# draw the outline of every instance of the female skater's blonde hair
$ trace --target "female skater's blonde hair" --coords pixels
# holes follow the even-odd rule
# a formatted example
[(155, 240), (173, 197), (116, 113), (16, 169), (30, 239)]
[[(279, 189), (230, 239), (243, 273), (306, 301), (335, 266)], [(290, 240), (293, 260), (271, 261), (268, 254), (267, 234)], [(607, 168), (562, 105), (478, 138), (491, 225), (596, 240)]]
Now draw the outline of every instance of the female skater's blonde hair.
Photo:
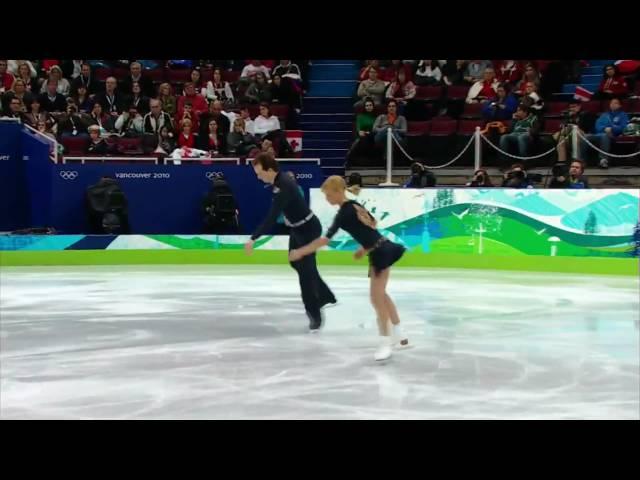
[(354, 185), (348, 188), (345, 181), (341, 176), (334, 175), (327, 178), (323, 183), (321, 187), (322, 192), (329, 190), (340, 192), (344, 192), (346, 190), (357, 195), (358, 195), (361, 189), (360, 185)]

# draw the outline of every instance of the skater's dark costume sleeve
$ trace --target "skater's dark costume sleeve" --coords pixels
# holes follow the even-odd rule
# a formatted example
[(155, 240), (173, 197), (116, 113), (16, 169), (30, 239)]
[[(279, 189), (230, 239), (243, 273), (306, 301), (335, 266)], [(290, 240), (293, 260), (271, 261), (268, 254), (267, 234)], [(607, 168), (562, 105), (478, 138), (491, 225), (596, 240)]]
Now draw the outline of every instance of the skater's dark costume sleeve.
[(287, 175), (279, 172), (276, 177), (273, 186), (273, 191), (274, 195), (271, 208), (266, 218), (263, 222), (255, 231), (251, 237), (252, 240), (256, 240), (273, 227), (281, 212), (283, 212), (288, 221), (294, 224), (305, 219), (311, 212), (304, 198), (300, 193), (298, 185), (296, 181)]
[(334, 236), (338, 229), (342, 229), (352, 235), (352, 237), (366, 249), (372, 248), (382, 236), (376, 229), (376, 222), (373, 216), (363, 207), (358, 203), (354, 201), (346, 201), (340, 208), (335, 218), (333, 223), (327, 232), (326, 237), (330, 239)]

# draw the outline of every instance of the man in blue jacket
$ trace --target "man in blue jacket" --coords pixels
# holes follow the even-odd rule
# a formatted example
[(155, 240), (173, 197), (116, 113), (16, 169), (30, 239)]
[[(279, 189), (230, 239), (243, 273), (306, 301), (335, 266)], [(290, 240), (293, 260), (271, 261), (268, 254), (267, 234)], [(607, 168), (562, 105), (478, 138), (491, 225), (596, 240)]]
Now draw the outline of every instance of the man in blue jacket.
[[(584, 135), (588, 140), (603, 151), (608, 153), (610, 152), (612, 140), (619, 136), (623, 131), (629, 122), (627, 114), (621, 110), (621, 102), (617, 97), (610, 100), (610, 111), (602, 114), (597, 120), (594, 134), (590, 134)], [(584, 141), (580, 141), (581, 158), (585, 159), (589, 147)], [(599, 166), (602, 168), (608, 168), (609, 161), (606, 155), (601, 154)]]

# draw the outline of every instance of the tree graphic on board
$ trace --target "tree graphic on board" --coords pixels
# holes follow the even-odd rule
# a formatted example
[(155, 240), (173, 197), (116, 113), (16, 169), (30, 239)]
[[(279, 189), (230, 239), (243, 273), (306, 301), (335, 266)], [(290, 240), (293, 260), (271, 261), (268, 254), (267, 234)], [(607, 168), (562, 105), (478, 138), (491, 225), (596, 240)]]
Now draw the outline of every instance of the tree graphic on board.
[(584, 227), (584, 234), (594, 234), (598, 233), (599, 229), (595, 213), (591, 210), (588, 215)]
[(501, 231), (502, 218), (499, 214), (499, 208), (494, 206), (479, 204), (474, 204), (469, 207), (465, 223), (465, 230), (474, 237), (477, 233), (478, 243), (478, 254), (483, 254), (483, 234), (488, 233), (493, 233)]
[(640, 222), (638, 222), (636, 226), (634, 231), (633, 238), (634, 247), (632, 248), (631, 255), (633, 256), (640, 257)]
[(438, 189), (433, 204), (433, 209), (441, 208), (455, 204), (455, 195), (453, 189)]

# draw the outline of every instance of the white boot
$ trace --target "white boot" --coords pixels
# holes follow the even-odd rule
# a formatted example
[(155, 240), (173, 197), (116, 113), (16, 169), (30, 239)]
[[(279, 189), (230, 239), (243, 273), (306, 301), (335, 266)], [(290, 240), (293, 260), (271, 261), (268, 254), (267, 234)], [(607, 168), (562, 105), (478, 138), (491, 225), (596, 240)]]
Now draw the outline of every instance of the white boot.
[(382, 361), (386, 360), (390, 358), (392, 354), (392, 347), (393, 341), (391, 336), (381, 336), (381, 341), (380, 345), (375, 353), (374, 357), (376, 361)]
[(407, 335), (404, 332), (400, 324), (392, 325), (393, 345), (397, 348), (405, 348), (409, 346), (409, 343)]

